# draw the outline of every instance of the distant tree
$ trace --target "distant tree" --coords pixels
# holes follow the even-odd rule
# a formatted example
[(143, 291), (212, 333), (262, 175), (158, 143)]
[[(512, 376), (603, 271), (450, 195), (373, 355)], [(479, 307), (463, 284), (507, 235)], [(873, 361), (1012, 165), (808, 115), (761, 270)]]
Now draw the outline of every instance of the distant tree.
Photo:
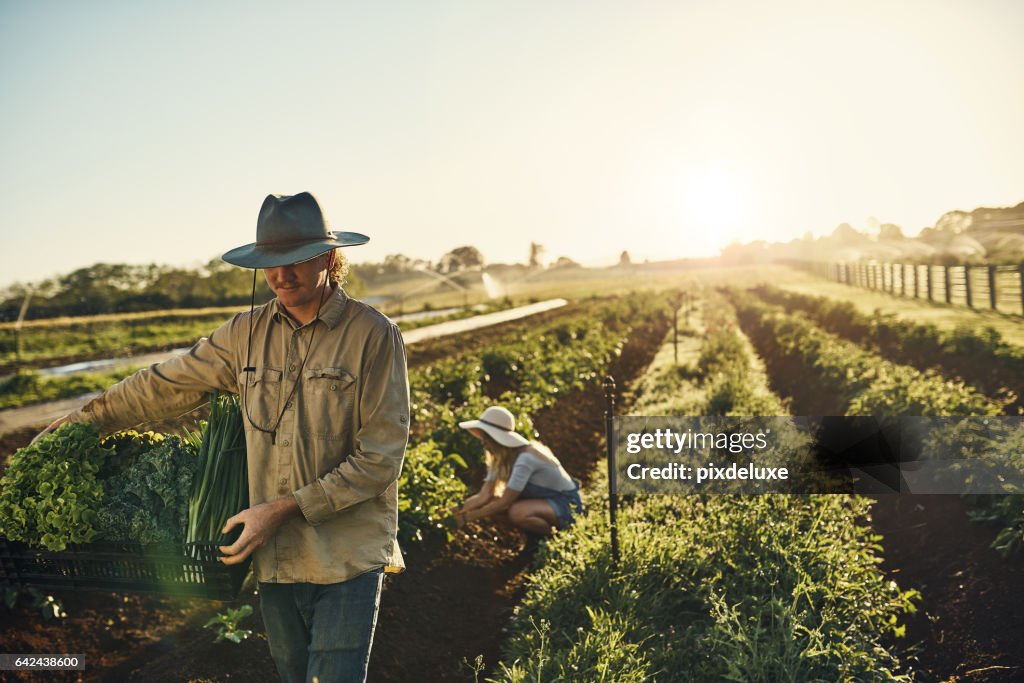
[(456, 248), (442, 256), (437, 267), (437, 271), (444, 274), (462, 271), (470, 268), (483, 266), (484, 262), (482, 254), (476, 247), (470, 246), (462, 246)]
[(528, 266), (531, 268), (536, 268), (540, 266), (540, 258), (545, 249), (541, 244), (531, 241), (530, 245)]
[(751, 264), (756, 262), (763, 257), (765, 251), (768, 245), (764, 240), (758, 240), (748, 243), (741, 243), (737, 241), (731, 242), (720, 250), (722, 262), (741, 265)]
[(936, 223), (935, 230), (939, 232), (954, 234), (959, 234), (970, 228), (973, 221), (972, 214), (958, 210), (944, 213)]
[(628, 251), (624, 250), (620, 255), (618, 265), (621, 266), (628, 266), (632, 265), (632, 261)]
[(879, 231), (879, 238), (882, 240), (893, 240), (893, 241), (906, 239), (899, 225), (888, 223), (880, 224)]
[(398, 254), (392, 254), (385, 256), (383, 263), (381, 268), (383, 272), (390, 274), (395, 274), (409, 271), (413, 269), (413, 264), (412, 259), (400, 253)]
[(579, 263), (568, 257), (564, 256), (559, 256), (551, 267), (554, 268), (576, 268), (581, 267)]
[(831, 237), (835, 240), (841, 243), (853, 243), (863, 241), (866, 236), (856, 230), (849, 223), (842, 223), (833, 230)]

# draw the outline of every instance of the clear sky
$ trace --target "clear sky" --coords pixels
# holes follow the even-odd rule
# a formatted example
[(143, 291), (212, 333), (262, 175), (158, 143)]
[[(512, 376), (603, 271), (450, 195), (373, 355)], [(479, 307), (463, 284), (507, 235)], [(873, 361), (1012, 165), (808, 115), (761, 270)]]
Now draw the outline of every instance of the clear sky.
[(489, 261), (525, 261), (530, 240), (544, 244), (549, 259), (565, 254), (585, 263), (610, 262), (625, 248), (638, 260), (713, 254), (730, 240), (781, 239), (830, 231), (844, 220), (860, 228), (873, 216), (914, 233), (949, 209), (1012, 205), (1024, 200), (1024, 3), (1017, 0), (900, 0), (699, 2), (589, 1), (337, 2), (64, 2), (0, 0), (0, 285), (35, 280), (99, 261), (196, 265), (254, 237), (256, 215), (265, 194), (310, 190), (320, 198), (333, 227), (369, 233), (372, 243), (349, 253), (356, 263), (397, 252), (432, 260), (459, 244), (476, 244)]

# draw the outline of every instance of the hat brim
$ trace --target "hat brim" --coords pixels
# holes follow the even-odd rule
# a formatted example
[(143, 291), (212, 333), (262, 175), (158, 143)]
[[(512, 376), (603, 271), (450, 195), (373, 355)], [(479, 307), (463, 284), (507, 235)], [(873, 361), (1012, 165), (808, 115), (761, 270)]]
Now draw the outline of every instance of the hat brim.
[(337, 248), (362, 245), (370, 241), (368, 236), (353, 232), (334, 232), (334, 238), (297, 245), (270, 246), (251, 243), (228, 251), (221, 257), (225, 262), (245, 268), (256, 269), (274, 268), (304, 262)]
[(505, 431), (483, 422), (479, 420), (469, 420), (471, 421), (460, 422), (459, 426), (464, 429), (480, 429), (484, 431), (500, 444), (507, 447), (512, 448), (529, 445), (530, 441), (517, 433), (513, 431)]

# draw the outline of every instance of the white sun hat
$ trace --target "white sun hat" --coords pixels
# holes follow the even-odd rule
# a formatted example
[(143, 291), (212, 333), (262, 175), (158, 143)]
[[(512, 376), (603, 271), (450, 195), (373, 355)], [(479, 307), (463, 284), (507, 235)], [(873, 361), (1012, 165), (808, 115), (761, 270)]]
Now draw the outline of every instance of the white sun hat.
[(479, 419), (458, 423), (462, 429), (480, 429), (484, 431), (500, 444), (510, 448), (520, 447), (530, 444), (529, 440), (514, 431), (515, 425), (514, 417), (511, 412), (501, 406), (491, 406), (486, 409)]

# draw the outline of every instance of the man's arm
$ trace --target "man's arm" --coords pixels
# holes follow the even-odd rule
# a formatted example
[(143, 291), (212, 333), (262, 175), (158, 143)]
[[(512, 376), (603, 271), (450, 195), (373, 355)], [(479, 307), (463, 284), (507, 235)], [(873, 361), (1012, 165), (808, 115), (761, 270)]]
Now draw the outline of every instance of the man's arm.
[(378, 336), (375, 344), (368, 353), (362, 369), (362, 391), (357, 398), (361, 424), (357, 425), (355, 448), (338, 466), (316, 481), (294, 492), (294, 497), (305, 519), (312, 525), (319, 525), (337, 513), (353, 505), (378, 496), (396, 481), (400, 473), (409, 434), (409, 392), (405, 349), (399, 329), (393, 323), (386, 333)]
[(141, 370), (114, 385), (80, 409), (54, 422), (36, 438), (54, 429), (64, 422), (92, 422), (104, 434), (135, 426), (141, 423), (180, 416), (207, 401), (207, 394), (214, 389), (235, 392), (237, 388), (235, 351), (236, 317), (218, 328), (207, 338), (202, 338), (187, 352)]

